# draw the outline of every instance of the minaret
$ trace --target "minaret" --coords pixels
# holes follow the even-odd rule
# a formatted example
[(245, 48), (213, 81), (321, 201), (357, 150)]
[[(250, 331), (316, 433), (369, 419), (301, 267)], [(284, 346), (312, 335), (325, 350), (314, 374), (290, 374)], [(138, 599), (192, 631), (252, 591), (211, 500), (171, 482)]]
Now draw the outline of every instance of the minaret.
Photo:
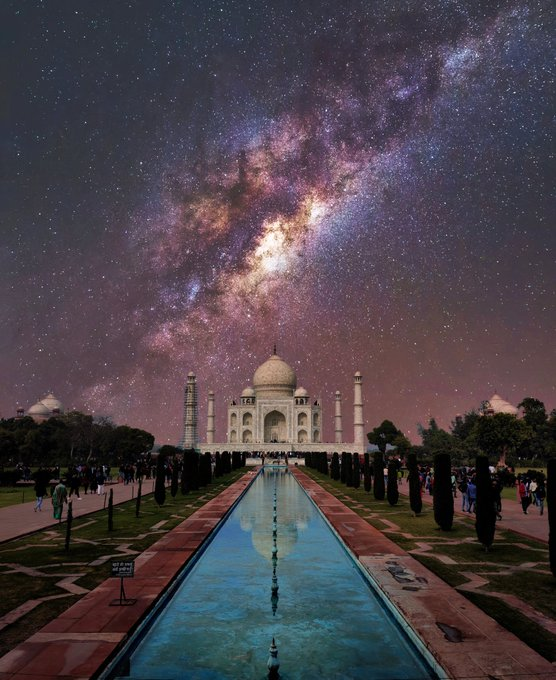
[(357, 445), (364, 445), (364, 429), (363, 414), (362, 391), (362, 378), (361, 374), (358, 370), (354, 376), (354, 405), (353, 403), (354, 415), (353, 419), (354, 427), (354, 443)]
[(335, 396), (335, 443), (342, 443), (343, 439), (342, 419), (341, 408), (341, 393), (338, 391), (336, 391)]
[(192, 371), (188, 375), (184, 396), (184, 434), (180, 446), (185, 449), (196, 448), (198, 444), (198, 410), (196, 376)]
[(207, 422), (207, 444), (211, 444), (214, 443), (215, 427), (215, 413), (214, 409), (215, 405), (214, 399), (214, 392), (209, 390), (208, 397)]

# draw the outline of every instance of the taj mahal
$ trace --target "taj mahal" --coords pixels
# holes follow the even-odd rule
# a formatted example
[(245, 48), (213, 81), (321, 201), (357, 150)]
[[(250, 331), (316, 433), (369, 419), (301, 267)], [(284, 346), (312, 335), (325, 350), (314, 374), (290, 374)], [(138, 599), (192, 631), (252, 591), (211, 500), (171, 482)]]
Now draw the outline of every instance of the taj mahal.
[(364, 453), (365, 447), (362, 395), (362, 375), (357, 371), (354, 376), (353, 417), (353, 440), (345, 442), (342, 424), (342, 395), (336, 390), (334, 402), (334, 414), (335, 442), (322, 442), (323, 422), (322, 406), (319, 399), (311, 398), (306, 389), (297, 385), (296, 373), (276, 352), (274, 347), (274, 354), (256, 369), (251, 385), (245, 388), (238, 399), (233, 399), (227, 407), (227, 432), (225, 441), (217, 442), (215, 426), (215, 395), (213, 391), (208, 392), (206, 442), (201, 442), (198, 432), (198, 408), (196, 375), (190, 372), (185, 386), (183, 432), (180, 447), (195, 448), (202, 452), (231, 451), (237, 450), (248, 452), (292, 454), (316, 451), (345, 451)]

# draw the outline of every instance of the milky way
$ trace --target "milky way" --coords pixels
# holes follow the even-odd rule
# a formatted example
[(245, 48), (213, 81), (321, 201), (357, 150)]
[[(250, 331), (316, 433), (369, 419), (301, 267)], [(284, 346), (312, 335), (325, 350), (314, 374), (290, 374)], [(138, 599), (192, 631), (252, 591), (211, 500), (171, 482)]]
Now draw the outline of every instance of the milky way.
[(4, 63), (9, 63), (3, 151), (2, 338), (1, 416), (8, 417), (52, 390), (66, 405), (149, 429), (161, 443), (179, 440), (184, 381), (189, 370), (198, 375), (203, 433), (206, 393), (216, 391), (217, 439), (225, 438), (225, 403), (239, 394), (274, 348), (297, 372), (298, 382), (323, 401), (325, 438), (333, 434), (333, 392), (343, 392), (346, 434), (351, 430), (352, 374), (361, 370), (367, 431), (389, 417), (417, 442), (416, 425), (434, 415), (443, 426), (497, 392), (516, 404), (526, 395), (543, 399), (549, 411), (555, 404), (554, 203), (552, 176), (554, 13), (550, 2), (207, 2), (9, 2), (4, 4)]

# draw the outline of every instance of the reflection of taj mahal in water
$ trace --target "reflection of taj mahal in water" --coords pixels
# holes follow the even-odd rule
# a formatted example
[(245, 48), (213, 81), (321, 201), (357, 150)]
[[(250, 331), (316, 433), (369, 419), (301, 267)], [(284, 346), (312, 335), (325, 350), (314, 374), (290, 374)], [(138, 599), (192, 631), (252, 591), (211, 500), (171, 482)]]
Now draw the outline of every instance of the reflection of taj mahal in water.
[(199, 443), (197, 422), (197, 388), (195, 374), (189, 373), (185, 390), (184, 411), (184, 435), (179, 445), (187, 448), (194, 447), (204, 451), (237, 450), (251, 452), (301, 453), (309, 451), (326, 451), (331, 452), (341, 450), (364, 453), (364, 431), (362, 397), (362, 377), (358, 371), (354, 376), (354, 390), (353, 413), (354, 433), (352, 442), (345, 443), (343, 438), (341, 393), (336, 391), (334, 412), (335, 443), (322, 442), (322, 411), (319, 399), (312, 399), (303, 387), (297, 387), (297, 377), (295, 371), (275, 351), (273, 355), (255, 370), (252, 385), (244, 389), (239, 400), (233, 400), (227, 408), (227, 442), (215, 442), (215, 396), (213, 392), (208, 393), (207, 426), (206, 443)]

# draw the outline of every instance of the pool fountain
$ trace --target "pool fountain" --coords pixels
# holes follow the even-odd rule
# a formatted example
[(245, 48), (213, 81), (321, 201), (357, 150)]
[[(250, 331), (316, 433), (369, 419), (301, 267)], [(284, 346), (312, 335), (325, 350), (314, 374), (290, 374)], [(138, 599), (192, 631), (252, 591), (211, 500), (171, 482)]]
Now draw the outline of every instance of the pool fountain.
[(205, 680), (281, 678), (285, 680), (313, 678), (331, 678), (375, 680), (422, 680), (437, 677), (406, 635), (310, 499), (287, 469), (264, 468), (197, 559), (184, 570), (170, 596), (166, 598), (102, 677), (106, 679), (159, 680), (193, 678)]

